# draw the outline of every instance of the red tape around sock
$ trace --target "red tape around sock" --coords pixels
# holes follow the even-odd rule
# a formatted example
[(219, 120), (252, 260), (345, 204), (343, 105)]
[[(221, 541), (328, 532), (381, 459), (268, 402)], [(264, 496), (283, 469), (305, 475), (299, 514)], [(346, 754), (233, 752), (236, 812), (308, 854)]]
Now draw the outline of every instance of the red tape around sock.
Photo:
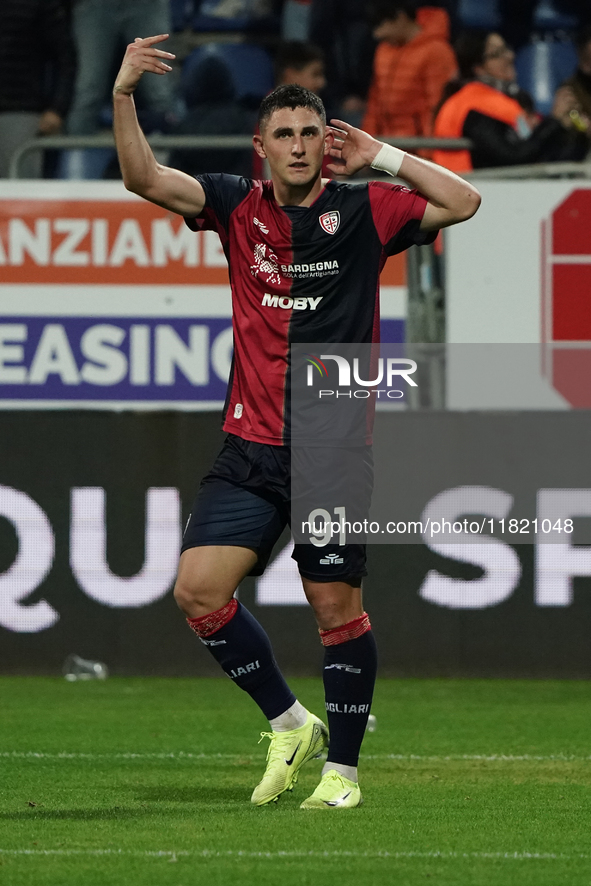
[(327, 630), (319, 630), (321, 641), (324, 646), (328, 646), (337, 645), (358, 638), (371, 629), (369, 617), (364, 611), (363, 615), (342, 626)]
[(238, 602), (234, 597), (230, 602), (220, 609), (201, 617), (195, 618), (187, 618), (187, 622), (192, 630), (201, 638), (207, 637), (219, 630), (232, 619), (236, 612), (238, 607)]

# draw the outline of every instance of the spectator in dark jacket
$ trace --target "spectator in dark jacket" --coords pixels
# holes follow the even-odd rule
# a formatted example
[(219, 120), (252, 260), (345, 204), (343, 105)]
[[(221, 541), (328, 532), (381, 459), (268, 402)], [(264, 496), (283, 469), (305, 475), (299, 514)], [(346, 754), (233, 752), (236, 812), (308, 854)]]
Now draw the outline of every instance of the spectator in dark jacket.
[(275, 86), (293, 84), (298, 85), (318, 94), (326, 87), (326, 81), (323, 51), (310, 43), (298, 41), (286, 41), (279, 44), (275, 58)]
[(434, 135), (444, 138), (470, 138), (474, 145), (470, 151), (436, 151), (433, 156), (436, 162), (456, 172), (466, 172), (472, 169), (544, 162), (582, 160), (587, 152), (587, 137), (572, 127), (570, 112), (574, 106), (573, 98), (565, 93), (557, 97), (551, 115), (540, 121), (533, 109), (530, 98), (522, 93), (517, 85), (513, 53), (499, 34), (474, 31), (461, 34), (455, 46), (461, 79), (447, 86), (446, 97), (435, 120)]
[[(165, 34), (170, 32), (170, 5), (168, 0), (74, 0), (72, 13), (74, 38), (78, 55), (78, 72), (76, 77), (74, 97), (67, 124), (68, 132), (75, 135), (90, 135), (100, 130), (100, 116), (102, 108), (110, 102), (113, 63), (121, 42), (132, 43), (136, 37), (148, 34)], [(173, 103), (170, 78), (153, 76), (143, 79), (138, 92), (138, 97), (150, 119), (150, 129), (164, 128), (167, 124)]]
[(376, 45), (368, 17), (368, 0), (312, 0), (310, 24), (310, 40), (324, 51), (328, 86), (323, 96), (327, 110), (327, 116), (337, 116), (357, 126), (361, 121), (372, 76), (373, 57)]
[[(236, 100), (236, 92), (230, 71), (223, 60), (211, 54), (203, 58), (193, 71), (191, 81), (184, 87), (188, 111), (184, 119), (171, 131), (174, 135), (227, 135), (252, 134), (256, 123), (256, 113), (242, 107)], [(242, 149), (177, 149), (172, 152), (169, 164), (191, 175), (210, 172), (222, 172), (248, 177), (252, 177), (252, 148)]]
[[(70, 34), (66, 6), (63, 0), (4, 0), (2, 7), (2, 25), (0, 31), (0, 177), (7, 177), (11, 154), (23, 143), (39, 135), (58, 134), (71, 100), (75, 71), (75, 54)], [(24, 159), (21, 165), (21, 174), (27, 177), (40, 177), (42, 167), (42, 152), (34, 152)]]

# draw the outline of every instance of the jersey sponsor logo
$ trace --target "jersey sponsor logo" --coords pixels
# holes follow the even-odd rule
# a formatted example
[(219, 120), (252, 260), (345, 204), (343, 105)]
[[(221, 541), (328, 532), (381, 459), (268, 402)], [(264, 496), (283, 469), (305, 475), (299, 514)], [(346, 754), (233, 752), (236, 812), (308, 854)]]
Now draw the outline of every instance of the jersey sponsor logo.
[(204, 638), (200, 637), (200, 640), (204, 645), (209, 646), (226, 645), (227, 641), (223, 640), (208, 640)]
[(325, 666), (325, 670), (333, 669), (343, 670), (348, 673), (354, 673), (358, 674), (361, 673), (361, 669), (355, 668), (350, 665), (342, 663), (335, 663), (328, 666)]
[(322, 565), (334, 565), (343, 564), (344, 562), (343, 558), (338, 556), (337, 554), (329, 554), (324, 558), (320, 559), (319, 562)]
[(265, 293), (261, 303), (264, 306), (283, 309), (304, 310), (309, 309), (314, 311), (323, 297), (292, 297), (273, 295)]
[(270, 250), (267, 252), (267, 244), (256, 243), (254, 249), (254, 264), (250, 266), (251, 274), (256, 277), (260, 275), (265, 278), (265, 282), (279, 284), (281, 281), (277, 256)]
[(334, 210), (319, 216), (319, 222), (323, 230), (330, 235), (334, 235), (340, 226), (340, 214), (338, 210)]
[(243, 404), (239, 403), (238, 402), (235, 406), (234, 413), (234, 417), (235, 419), (239, 419), (242, 417), (243, 413)]
[(319, 277), (339, 274), (339, 264), (337, 260), (330, 260), (297, 264), (280, 264), (277, 256), (265, 243), (256, 243), (253, 252), (254, 263), (250, 266), (251, 274), (255, 277), (261, 276), (266, 283), (273, 284), (281, 284), (282, 277), (290, 279), (299, 279)]
[(317, 277), (321, 277), (329, 275), (335, 275), (339, 273), (339, 268), (338, 261), (334, 260), (322, 261), (309, 263), (282, 265), (280, 267), (282, 275), (287, 278), (298, 279)]
[(254, 225), (258, 227), (264, 234), (269, 234), (269, 229), (260, 221), (255, 217), (253, 217), (253, 221)]
[(343, 704), (328, 702), (325, 703), (326, 711), (338, 713), (358, 714), (369, 713), (370, 705), (369, 703), (365, 704)]

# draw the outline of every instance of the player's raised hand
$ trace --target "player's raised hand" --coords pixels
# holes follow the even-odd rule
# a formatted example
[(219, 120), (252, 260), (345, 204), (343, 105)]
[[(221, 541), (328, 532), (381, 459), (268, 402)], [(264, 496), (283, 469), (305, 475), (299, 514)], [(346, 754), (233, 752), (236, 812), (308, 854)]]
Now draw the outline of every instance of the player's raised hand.
[(333, 144), (329, 151), (330, 156), (334, 158), (333, 162), (328, 164), (328, 168), (335, 173), (340, 174), (350, 175), (371, 164), (381, 149), (383, 144), (367, 133), (343, 121), (331, 118), (329, 131), (333, 138)]
[(164, 41), (169, 37), (168, 33), (144, 38), (135, 38), (134, 42), (128, 45), (120, 70), (117, 76), (113, 92), (131, 95), (135, 90), (143, 74), (149, 72), (164, 75), (173, 69), (163, 59), (172, 59), (176, 57), (171, 53), (154, 48), (155, 45)]

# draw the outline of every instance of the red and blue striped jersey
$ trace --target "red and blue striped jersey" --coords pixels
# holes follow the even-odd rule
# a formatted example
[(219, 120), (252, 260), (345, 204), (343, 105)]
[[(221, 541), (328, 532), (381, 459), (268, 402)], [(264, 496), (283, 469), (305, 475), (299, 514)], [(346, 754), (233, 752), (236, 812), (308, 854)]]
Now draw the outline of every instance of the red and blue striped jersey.
[(294, 343), (379, 342), (379, 276), (387, 257), (414, 245), (433, 241), (435, 235), (419, 231), (427, 200), (418, 193), (393, 184), (378, 182), (355, 184), (330, 181), (310, 207), (281, 207), (275, 200), (272, 183), (223, 174), (207, 174), (196, 177), (206, 192), (206, 205), (199, 218), (185, 220), (193, 230), (215, 230), (219, 234), (228, 262), (232, 293), (234, 356), (224, 412), (224, 430), (255, 442), (279, 445), (289, 444), (288, 433), (290, 346)]

